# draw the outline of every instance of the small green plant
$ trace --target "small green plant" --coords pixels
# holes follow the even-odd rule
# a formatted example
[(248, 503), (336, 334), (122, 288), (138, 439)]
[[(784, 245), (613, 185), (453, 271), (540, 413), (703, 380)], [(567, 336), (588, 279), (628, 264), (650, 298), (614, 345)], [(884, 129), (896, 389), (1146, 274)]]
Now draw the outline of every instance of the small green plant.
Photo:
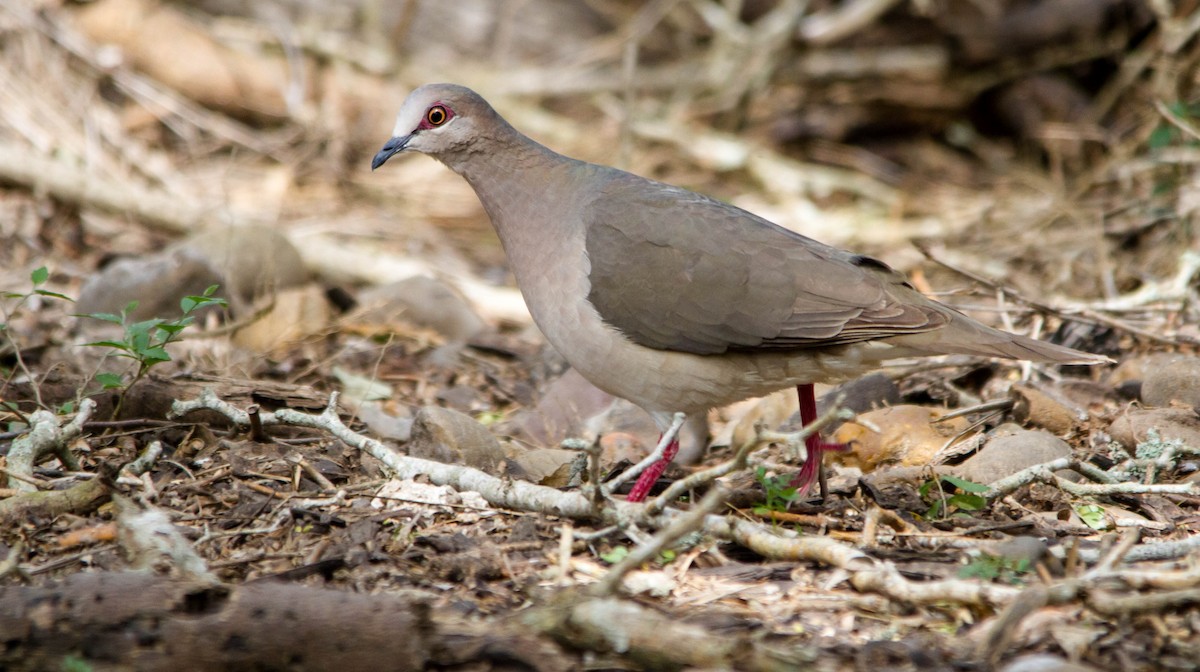
[(996, 580), (1006, 583), (1013, 584), (1020, 583), (1022, 575), (1028, 573), (1033, 567), (1027, 558), (1013, 558), (982, 554), (958, 570), (960, 578), (976, 578), (989, 581)]
[[(182, 316), (174, 319), (155, 318), (131, 323), (128, 316), (139, 304), (135, 301), (130, 303), (119, 314), (105, 313), (90, 313), (82, 316), (120, 325), (125, 330), (122, 340), (110, 340), (87, 343), (86, 346), (112, 348), (117, 356), (137, 361), (137, 370), (126, 385), (121, 375), (110, 373), (99, 373), (95, 378), (106, 389), (129, 389), (155, 365), (172, 360), (165, 346), (180, 339), (182, 331), (195, 322), (195, 311), (208, 306), (227, 306), (227, 300), (213, 296), (219, 285), (211, 285), (200, 296), (186, 296), (181, 301)], [(114, 411), (114, 417), (118, 414), (124, 398), (123, 394)]]
[[(50, 273), (47, 267), (43, 266), (31, 272), (30, 278), (33, 288), (29, 291), (24, 293), (10, 292), (4, 292), (2, 296), (6, 299), (16, 298), (19, 302), (11, 308), (5, 311), (5, 319), (21, 307), (21, 305), (31, 297), (36, 295), (60, 299), (73, 302), (71, 298), (59, 293), (40, 288), (48, 281)], [(0, 329), (7, 329), (7, 323), (0, 321)]]
[(797, 497), (797, 488), (790, 483), (791, 479), (785, 476), (768, 476), (764, 467), (759, 467), (755, 474), (756, 478), (765, 491), (766, 499), (764, 503), (755, 507), (754, 512), (758, 515), (766, 515), (772, 512), (781, 512), (786, 510)]
[[(923, 516), (927, 520), (939, 519), (960, 511), (975, 511), (983, 509), (988, 501), (979, 493), (987, 492), (988, 486), (950, 475), (942, 475), (938, 478), (930, 479), (919, 488), (919, 493), (923, 500), (930, 503), (930, 507)], [(943, 484), (952, 486), (949, 493)]]
[[(0, 294), (4, 301), (0, 303), (0, 331), (11, 344), (17, 365), (26, 376), (33, 378), (24, 361), (20, 346), (14, 341), (9, 329), (9, 321), (13, 315), (17, 313), (31, 297), (38, 296), (65, 300), (73, 303), (71, 298), (59, 293), (47, 290), (41, 287), (49, 280), (50, 273), (47, 267), (43, 266), (31, 272), (30, 277), (32, 288), (27, 292), (15, 292), (7, 291)], [(38, 387), (34, 386), (33, 390), (39, 407), (43, 405)], [(17, 299), (12, 306), (7, 305), (9, 299)], [(16, 411), (14, 403), (12, 410)]]

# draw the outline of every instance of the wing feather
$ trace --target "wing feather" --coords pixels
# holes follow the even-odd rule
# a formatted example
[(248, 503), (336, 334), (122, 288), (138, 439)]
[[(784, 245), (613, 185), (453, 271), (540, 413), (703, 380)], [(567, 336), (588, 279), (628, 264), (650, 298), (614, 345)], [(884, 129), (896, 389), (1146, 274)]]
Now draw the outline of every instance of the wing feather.
[(585, 210), (586, 249), (589, 263), (589, 299), (602, 318), (635, 342), (651, 348), (706, 354), (740, 351), (819, 348), (925, 332), (943, 327), (951, 318), (932, 302), (924, 301), (899, 275), (881, 262), (824, 245), (733, 206), (681, 189), (613, 170), (612, 177)]

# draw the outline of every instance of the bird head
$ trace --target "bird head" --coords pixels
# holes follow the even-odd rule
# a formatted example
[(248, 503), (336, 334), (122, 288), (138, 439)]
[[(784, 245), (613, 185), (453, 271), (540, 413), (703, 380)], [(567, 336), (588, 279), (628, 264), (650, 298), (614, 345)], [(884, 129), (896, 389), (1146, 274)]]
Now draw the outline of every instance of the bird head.
[(395, 154), (411, 150), (438, 157), (457, 150), (468, 144), (475, 134), (475, 120), (488, 115), (495, 115), (488, 104), (478, 94), (464, 87), (451, 84), (427, 84), (416, 89), (406, 98), (398, 114), (392, 136), (372, 160), (372, 170), (377, 169)]

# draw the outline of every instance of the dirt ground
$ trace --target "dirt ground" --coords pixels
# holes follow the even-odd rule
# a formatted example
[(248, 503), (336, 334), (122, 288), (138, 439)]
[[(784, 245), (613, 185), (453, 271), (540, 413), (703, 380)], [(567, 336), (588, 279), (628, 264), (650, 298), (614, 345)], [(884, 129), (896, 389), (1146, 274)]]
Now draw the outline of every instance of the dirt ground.
[[(0, 417), (0, 670), (314, 669), (1181, 670), (1200, 668), (1200, 534), (1200, 385), (1197, 214), (1200, 209), (1200, 6), (1190, 0), (1001, 0), (992, 3), (782, 0), (358, 2), (343, 3), (0, 0)], [(483, 93), (518, 129), (560, 152), (702, 191), (822, 241), (874, 256), (907, 274), (916, 288), (992, 325), (1112, 358), (1112, 365), (1055, 367), (954, 356), (902, 361), (823, 394), (829, 434), (853, 447), (825, 463), (824, 495), (797, 496), (786, 485), (801, 458), (772, 432), (799, 429), (791, 390), (694, 417), (681, 431), (692, 458), (670, 468), (648, 505), (629, 503), (611, 480), (652, 451), (658, 432), (646, 415), (573, 375), (533, 326), (484, 212), (467, 183), (426, 156), (405, 157), (369, 170), (407, 91), (427, 81), (458, 81)]]

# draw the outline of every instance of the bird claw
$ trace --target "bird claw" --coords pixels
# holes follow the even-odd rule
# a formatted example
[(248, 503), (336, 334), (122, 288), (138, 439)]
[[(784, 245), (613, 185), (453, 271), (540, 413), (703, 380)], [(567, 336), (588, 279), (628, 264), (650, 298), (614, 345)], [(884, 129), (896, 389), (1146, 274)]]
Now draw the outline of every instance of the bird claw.
[(824, 454), (828, 452), (844, 452), (850, 449), (850, 444), (823, 441), (819, 434), (804, 431), (790, 432), (778, 432), (761, 430), (758, 437), (760, 442), (778, 443), (795, 452), (798, 457), (803, 456), (803, 464), (800, 470), (791, 480), (790, 485), (796, 488), (798, 496), (803, 496), (818, 479), (820, 468)]

